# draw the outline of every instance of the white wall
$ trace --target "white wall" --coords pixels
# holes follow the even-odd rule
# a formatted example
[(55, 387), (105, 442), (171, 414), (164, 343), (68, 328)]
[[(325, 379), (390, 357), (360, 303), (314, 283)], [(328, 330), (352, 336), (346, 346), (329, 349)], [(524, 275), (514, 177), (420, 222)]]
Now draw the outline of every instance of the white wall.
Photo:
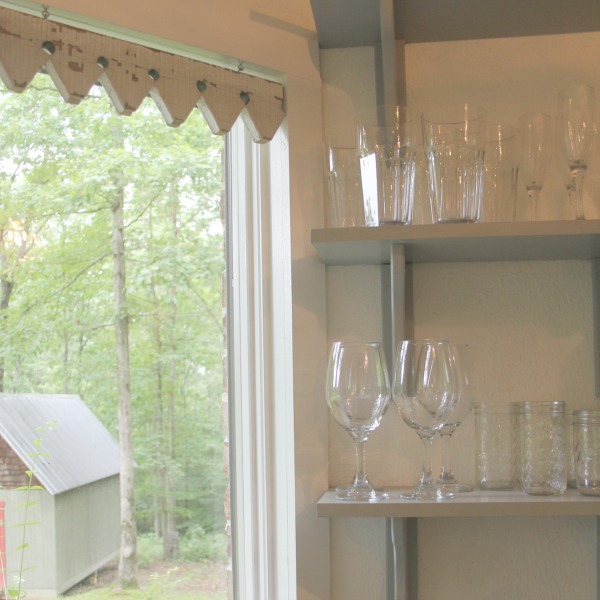
[[(512, 263), (428, 264), (413, 267), (415, 337), (447, 337), (475, 347), (475, 382), (478, 400), (566, 400), (570, 409), (594, 407), (591, 265), (584, 261)], [(420, 600), (454, 599), (587, 600), (596, 595), (596, 522), (594, 518), (530, 519), (420, 519), (418, 526), (419, 590)], [(558, 89), (573, 82), (590, 83), (600, 94), (600, 33), (575, 35), (407, 45), (406, 50), (407, 104), (420, 109), (452, 101), (468, 101), (485, 105), (491, 119), (515, 121), (520, 114), (541, 109), (554, 116)], [(381, 524), (339, 519), (332, 526), (332, 600), (384, 599), (376, 582), (383, 568), (379, 562), (385, 535)], [(381, 268), (377, 267), (329, 267), (327, 271), (328, 340), (348, 335), (381, 336), (380, 319)], [(419, 468), (418, 438), (390, 411), (367, 445), (367, 470), (375, 484), (392, 486), (415, 484)], [(355, 59), (356, 48), (322, 51), (325, 129), (330, 122), (351, 123), (350, 112), (375, 96), (361, 83), (373, 79), (370, 62)], [(348, 481), (353, 471), (353, 449), (347, 434), (330, 424), (330, 485)], [(457, 476), (474, 483), (473, 417), (456, 433)], [(566, 199), (558, 180), (550, 180), (541, 195), (540, 219), (567, 218)], [(597, 155), (588, 175), (586, 205), (588, 216), (599, 218), (598, 174), (600, 161)]]

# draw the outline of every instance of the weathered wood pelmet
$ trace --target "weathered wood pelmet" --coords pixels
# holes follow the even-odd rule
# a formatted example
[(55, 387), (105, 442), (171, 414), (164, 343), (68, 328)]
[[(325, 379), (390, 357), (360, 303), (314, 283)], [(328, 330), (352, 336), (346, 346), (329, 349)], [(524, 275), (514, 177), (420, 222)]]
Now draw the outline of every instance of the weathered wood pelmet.
[(152, 97), (169, 125), (177, 126), (184, 122), (194, 107), (198, 107), (204, 115), (212, 131), (216, 134), (226, 133), (241, 114), (255, 141), (266, 142), (273, 138), (284, 117), (283, 88), (280, 84), (242, 73), (65, 25), (51, 20), (0, 7), (0, 76), (8, 88), (17, 92), (23, 91), (42, 68), (47, 72), (65, 100), (75, 104), (85, 98), (92, 86), (98, 81), (105, 89), (119, 114), (130, 115), (138, 108), (147, 95)]

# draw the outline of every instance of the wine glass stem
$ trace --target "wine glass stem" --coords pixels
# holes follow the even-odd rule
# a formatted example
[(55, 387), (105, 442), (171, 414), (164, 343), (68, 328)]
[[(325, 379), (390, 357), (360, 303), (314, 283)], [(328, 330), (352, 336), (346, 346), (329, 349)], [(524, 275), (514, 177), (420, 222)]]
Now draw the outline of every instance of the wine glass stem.
[(575, 215), (575, 219), (580, 220), (585, 220), (583, 204), (583, 186), (586, 169), (582, 168), (573, 170), (573, 179), (575, 188), (574, 197), (575, 204), (574, 209)]
[(441, 461), (442, 459), (441, 475), (440, 479), (449, 481), (454, 479), (450, 448), (451, 433), (440, 433), (441, 443)]
[(536, 189), (528, 189), (529, 211), (529, 221), (536, 221), (537, 217), (538, 199), (540, 194), (540, 190)]
[(422, 472), (420, 485), (433, 485), (432, 459), (431, 457), (432, 441), (433, 437), (421, 437), (422, 459)]
[(365, 449), (366, 441), (356, 441), (356, 462), (355, 483), (362, 483), (366, 481), (365, 464)]

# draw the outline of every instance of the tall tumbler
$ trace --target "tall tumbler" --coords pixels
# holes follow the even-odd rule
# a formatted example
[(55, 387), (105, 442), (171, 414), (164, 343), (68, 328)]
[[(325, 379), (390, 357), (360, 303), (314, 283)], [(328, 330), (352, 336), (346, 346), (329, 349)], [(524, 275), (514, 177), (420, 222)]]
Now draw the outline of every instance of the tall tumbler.
[(515, 454), (514, 449), (515, 438), (514, 413), (512, 405), (504, 403), (497, 403), (481, 402), (474, 405), (476, 441), (476, 480), (479, 488), (488, 490), (499, 489), (509, 489), (513, 488)]
[(488, 222), (511, 222), (515, 220), (519, 153), (518, 142), (519, 129), (511, 124), (496, 123), (488, 127), (484, 163), (484, 188), (481, 217), (481, 221)]
[(579, 410), (573, 412), (573, 433), (576, 486), (579, 492), (584, 495), (600, 496), (600, 410)]
[(430, 190), (434, 222), (441, 223), (464, 222), (475, 222), (480, 220), (484, 180), (484, 160), (486, 137), (486, 111), (481, 107), (464, 104), (424, 113), (421, 118), (424, 148), (429, 167)]
[(519, 428), (521, 475), (521, 485), (524, 492), (535, 495), (552, 495), (561, 494), (566, 490), (568, 461), (566, 452), (565, 425), (565, 403), (561, 401), (539, 402), (522, 402), (519, 414), (520, 424)]
[(335, 138), (328, 144), (326, 160), (327, 166), (326, 171), (328, 183), (329, 201), (326, 222), (327, 227), (349, 227), (364, 226), (365, 222), (360, 173), (360, 165), (356, 145), (341, 138)]
[(376, 226), (386, 224), (411, 224), (413, 216), (413, 212), (418, 121), (417, 115), (410, 109), (404, 106), (379, 106), (374, 114), (366, 112), (360, 113), (357, 124), (358, 146), (366, 226)]

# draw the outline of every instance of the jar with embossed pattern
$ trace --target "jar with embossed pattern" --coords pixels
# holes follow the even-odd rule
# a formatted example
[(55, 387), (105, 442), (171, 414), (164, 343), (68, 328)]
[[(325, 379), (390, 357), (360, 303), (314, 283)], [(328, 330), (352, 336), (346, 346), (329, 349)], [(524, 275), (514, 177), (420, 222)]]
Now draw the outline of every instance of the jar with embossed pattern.
[(596, 496), (600, 495), (600, 410), (583, 410), (573, 411), (574, 464), (575, 463), (576, 486), (579, 492), (584, 495), (591, 495)]
[(565, 422), (566, 417), (565, 403), (560, 401), (521, 402), (519, 414), (519, 441), (520, 449), (521, 487), (524, 492), (535, 495), (554, 495), (561, 494), (566, 490), (568, 465), (567, 454)]

